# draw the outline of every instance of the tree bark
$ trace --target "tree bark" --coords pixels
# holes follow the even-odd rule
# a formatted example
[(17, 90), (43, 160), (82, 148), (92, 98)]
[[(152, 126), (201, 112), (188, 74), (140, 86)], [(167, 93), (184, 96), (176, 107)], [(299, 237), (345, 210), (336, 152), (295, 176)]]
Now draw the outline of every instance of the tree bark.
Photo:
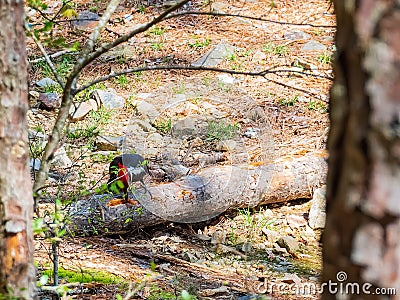
[[(388, 299), (387, 295), (379, 295), (377, 288), (395, 288), (400, 292), (400, 207), (399, 203), (400, 191), (400, 68), (400, 8), (397, 1), (389, 1), (385, 0), (365, 1), (334, 1), (337, 19), (337, 32), (336, 41), (337, 51), (334, 69), (335, 81), (331, 89), (331, 129), (328, 142), (330, 156), (328, 162), (329, 168), (327, 182), (327, 219), (323, 242), (323, 283), (340, 283), (344, 294), (353, 299), (369, 298), (374, 299)], [(340, 291), (325, 286), (323, 299), (336, 299)], [(388, 294), (393, 294), (393, 290), (384, 290)], [(354, 289), (359, 289), (358, 295)]]
[(28, 147), (26, 116), (28, 106), (27, 97), (27, 71), (25, 41), (25, 35), (23, 27), (24, 17), (24, 10), (23, 1), (8, 0), (0, 0), (0, 139), (0, 285), (0, 298), (33, 299), (35, 273), (33, 262), (33, 244), (32, 221), (33, 205), (31, 181), (28, 165)]
[(89, 200), (84, 200), (77, 202), (70, 211), (72, 222), (71, 229), (79, 233), (88, 234), (110, 232), (129, 232), (141, 227), (151, 226), (170, 221), (193, 223), (207, 220), (227, 210), (242, 207), (253, 207), (264, 204), (282, 202), (304, 198), (311, 198), (315, 188), (319, 187), (325, 183), (327, 165), (323, 153), (319, 155), (313, 154), (295, 158), (280, 159), (274, 163), (250, 166), (218, 166), (207, 168), (194, 175), (187, 176), (176, 182), (159, 185), (149, 188), (150, 196), (148, 192), (139, 198), (142, 207), (128, 204), (109, 207), (105, 205), (107, 198), (95, 197)]

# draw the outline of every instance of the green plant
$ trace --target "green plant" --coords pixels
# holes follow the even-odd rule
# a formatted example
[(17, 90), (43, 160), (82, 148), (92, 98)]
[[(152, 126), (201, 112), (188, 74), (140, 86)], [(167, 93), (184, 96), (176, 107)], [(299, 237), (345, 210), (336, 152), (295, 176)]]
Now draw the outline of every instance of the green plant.
[(159, 35), (157, 36), (163, 35), (166, 31), (165, 29), (161, 27), (156, 26), (154, 27), (153, 27), (148, 31), (148, 35), (151, 36), (152, 36)]
[(138, 9), (140, 13), (144, 14), (146, 11), (146, 10), (145, 6), (141, 5), (139, 5)]
[(114, 82), (120, 86), (120, 87), (125, 88), (128, 86), (129, 82), (129, 81), (126, 75), (121, 75), (119, 76), (114, 78)]
[(322, 52), (324, 53), (320, 53), (317, 58), (317, 61), (325, 64), (330, 64), (332, 59), (332, 55), (326, 52)]
[(328, 112), (327, 111), (327, 108), (325, 104), (319, 101), (310, 101), (308, 105), (307, 104), (307, 109), (312, 110), (319, 110), (324, 113)]
[(263, 51), (269, 53), (273, 53), (280, 56), (284, 56), (287, 54), (288, 50), (287, 46), (285, 45), (275, 45), (274, 43), (270, 42), (269, 42), (265, 44), (264, 45), (262, 48)]
[(271, 0), (269, 3), (269, 7), (273, 8), (277, 8), (277, 6), (274, 0)]
[(298, 100), (298, 95), (296, 95), (293, 97), (288, 99), (286, 98), (281, 98), (279, 102), (281, 106), (285, 106), (287, 107), (294, 106), (294, 105)]
[(288, 49), (286, 45), (279, 45), (277, 46), (276, 46), (274, 51), (276, 55), (283, 56), (287, 55)]
[(207, 136), (206, 141), (210, 142), (214, 141), (230, 139), (235, 137), (238, 133), (239, 129), (239, 124), (230, 124), (223, 121), (219, 122), (211, 121), (208, 124)]
[(151, 125), (154, 127), (163, 134), (165, 134), (169, 133), (172, 127), (172, 123), (171, 119), (159, 119), (153, 124)]
[(162, 42), (152, 42), (151, 44), (151, 48), (158, 51), (161, 51), (163, 47), (164, 43)]
[(194, 36), (192, 41), (189, 41), (188, 43), (189, 47), (194, 48), (196, 50), (203, 48), (209, 45), (211, 40), (208, 38), (207, 38), (204, 40), (198, 40), (200, 39), (196, 36)]
[(225, 92), (229, 92), (231, 89), (231, 85), (226, 84), (223, 82), (219, 80), (217, 84), (220, 89)]
[(185, 92), (185, 85), (186, 84), (182, 83), (177, 87), (173, 87), (172, 90), (175, 94), (184, 94)]

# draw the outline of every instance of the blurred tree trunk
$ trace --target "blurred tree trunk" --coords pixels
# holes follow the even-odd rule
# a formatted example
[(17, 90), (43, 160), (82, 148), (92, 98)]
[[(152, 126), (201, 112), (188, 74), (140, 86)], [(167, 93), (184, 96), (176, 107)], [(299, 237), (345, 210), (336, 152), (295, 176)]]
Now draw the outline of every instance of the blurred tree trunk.
[(32, 299), (35, 276), (33, 262), (33, 242), (32, 223), (33, 203), (31, 181), (28, 165), (28, 152), (26, 114), (27, 110), (27, 74), (25, 34), (23, 26), (24, 18), (24, 12), (23, 1), (9, 0), (0, 0), (0, 139), (0, 299)]
[[(327, 220), (323, 243), (323, 282), (342, 283), (342, 290), (352, 298), (365, 298), (368, 291), (370, 299), (383, 299), (388, 297), (377, 295), (377, 288), (396, 288), (400, 293), (400, 88), (400, 9), (399, 2), (394, 0), (356, 1), (334, 1), (337, 18), (337, 34), (336, 38), (337, 54), (334, 68), (335, 81), (331, 89), (331, 128), (328, 145), (330, 155), (329, 160), (327, 187)], [(333, 299), (337, 296), (325, 286), (323, 299)], [(352, 289), (348, 283), (359, 283), (359, 294), (351, 293)], [(362, 283), (371, 283), (363, 286), (368, 289), (362, 292)]]

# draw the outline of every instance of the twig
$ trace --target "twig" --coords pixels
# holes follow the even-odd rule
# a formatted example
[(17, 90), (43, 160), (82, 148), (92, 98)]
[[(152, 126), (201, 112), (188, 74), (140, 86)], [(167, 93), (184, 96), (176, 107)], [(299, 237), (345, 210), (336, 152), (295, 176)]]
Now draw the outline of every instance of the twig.
[[(75, 55), (79, 53), (75, 50), (71, 48), (70, 48), (68, 49), (67, 49), (48, 55), (49, 58), (53, 58), (53, 59), (61, 56), (67, 54), (71, 54)], [(29, 63), (37, 63), (41, 61), (46, 60), (46, 57), (44, 56), (41, 57), (34, 60), (30, 60)]]
[(40, 50), (43, 55), (44, 58), (48, 64), (51, 70), (57, 81), (64, 90), (65, 85), (63, 81), (57, 71), (49, 56), (41, 43), (37, 38), (31, 31), (29, 27), (25, 21), (25, 28), (30, 34), (32, 38)]

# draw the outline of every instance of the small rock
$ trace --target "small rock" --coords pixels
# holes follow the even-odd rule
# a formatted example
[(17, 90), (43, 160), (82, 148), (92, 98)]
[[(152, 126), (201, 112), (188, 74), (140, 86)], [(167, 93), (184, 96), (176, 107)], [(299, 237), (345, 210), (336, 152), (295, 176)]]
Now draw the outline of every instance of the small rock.
[(197, 258), (192, 254), (188, 252), (184, 252), (182, 255), (182, 259), (193, 263), (197, 261)]
[(116, 109), (123, 108), (125, 105), (125, 99), (122, 97), (117, 95), (114, 90), (107, 91), (96, 89), (92, 93), (98, 103), (102, 103), (107, 109)]
[(54, 165), (62, 167), (69, 167), (72, 165), (72, 161), (71, 160), (67, 155), (66, 151), (64, 147), (60, 147), (54, 154), (54, 158), (51, 163)]
[(219, 288), (211, 289), (206, 289), (199, 291), (199, 295), (203, 297), (209, 297), (214, 296), (218, 294), (227, 293), (229, 292), (229, 290), (227, 286), (220, 286)]
[(265, 60), (267, 57), (264, 51), (257, 50), (254, 54), (252, 58), (252, 62), (259, 62)]
[(262, 230), (263, 233), (266, 237), (269, 243), (275, 243), (279, 238), (279, 233), (275, 231), (267, 229), (265, 226)]
[(116, 151), (122, 148), (122, 146), (125, 140), (125, 137), (121, 137), (103, 136), (98, 136), (95, 143), (97, 150), (108, 151)]
[(311, 202), (311, 207), (309, 213), (309, 222), (308, 220), (309, 226), (313, 229), (324, 228), (325, 224), (326, 214), (326, 207), (325, 188), (319, 188), (314, 191), (314, 193), (313, 198)]
[(212, 244), (224, 244), (225, 242), (226, 237), (226, 233), (222, 231), (215, 231), (212, 236), (211, 243)]
[(252, 243), (248, 241), (244, 243), (243, 243), (241, 248), (242, 252), (247, 253), (251, 252), (252, 248)]
[(287, 214), (286, 219), (289, 225), (292, 229), (300, 227), (305, 226), (307, 225), (307, 221), (305, 219), (302, 215), (297, 215), (291, 214), (293, 215), (288, 215)]
[(281, 247), (276, 243), (274, 243), (273, 246), (273, 252), (277, 254), (289, 255), (287, 254), (289, 254), (287, 250), (286, 249), (286, 248)]
[(39, 99), (40, 93), (36, 91), (29, 91), (29, 97), (34, 100), (35, 100)]
[(28, 129), (28, 138), (31, 139), (38, 139), (45, 140), (47, 139), (47, 135), (42, 132), (30, 129)]
[(38, 87), (40, 87), (45, 88), (43, 87), (49, 86), (60, 85), (57, 82), (50, 78), (44, 78), (40, 80), (35, 83)]
[(72, 122), (74, 122), (82, 120), (89, 112), (93, 110), (96, 111), (98, 107), (96, 101), (92, 99), (88, 100), (90, 101), (82, 102), (78, 103), (70, 107), (69, 116)]
[(157, 118), (160, 114), (155, 107), (155, 106), (145, 101), (138, 101), (136, 104), (136, 108), (139, 113), (144, 116), (148, 118), (151, 123), (153, 123)]
[(40, 159), (36, 158), (35, 159), (31, 158), (30, 160), (30, 164), (29, 164), (31, 169), (35, 169), (33, 170), (38, 171), (40, 167), (41, 163)]
[(138, 99), (145, 100), (151, 98), (155, 96), (155, 94), (151, 93), (138, 93), (137, 95), (136, 93), (136, 98)]
[(237, 145), (236, 141), (232, 140), (226, 140), (222, 141), (219, 141), (216, 146), (215, 150), (218, 151), (223, 151), (227, 152), (232, 151), (237, 147)]
[(40, 108), (42, 108), (48, 110), (52, 110), (60, 107), (61, 105), (61, 100), (58, 94), (56, 93), (41, 93), (39, 94)]
[(297, 251), (299, 249), (299, 245), (296, 239), (290, 236), (287, 236), (280, 238), (277, 242), (279, 246), (285, 248), (289, 253), (293, 253)]
[(301, 280), (300, 277), (295, 274), (285, 274), (284, 278), (280, 279), (280, 281), (285, 283), (292, 284), (300, 285), (301, 284)]
[(179, 164), (172, 164), (174, 165), (169, 164), (161, 167), (162, 170), (166, 172), (165, 173), (169, 181), (174, 181), (180, 178), (189, 174), (191, 170), (191, 169)]
[(260, 129), (259, 128), (255, 128), (249, 127), (244, 134), (245, 137), (250, 138), (257, 138), (260, 132)]
[(202, 234), (196, 234), (196, 238), (197, 238), (202, 241), (211, 241), (212, 238), (210, 236)]
[(255, 122), (260, 121), (266, 120), (266, 116), (263, 108), (262, 108), (258, 106), (253, 108), (246, 113), (246, 117)]
[[(233, 54), (234, 54), (234, 48), (232, 45), (223, 43), (219, 43), (217, 46), (197, 60), (196, 62), (192, 63), (192, 66), (196, 66), (213, 67), (217, 66), (223, 59)], [(217, 2), (212, 3), (215, 5)]]
[(303, 31), (299, 30), (294, 30), (286, 32), (285, 32), (283, 36), (286, 40), (305, 40), (310, 38), (310, 34), (304, 33)]
[(229, 8), (229, 5), (223, 2), (213, 2), (211, 6), (211, 8), (212, 12), (217, 13), (227, 13)]
[(314, 40), (312, 40), (308, 42), (301, 48), (301, 51), (322, 51), (327, 49), (328, 48), (324, 45)]
[(133, 121), (132, 119), (130, 123), (133, 125), (135, 124), (139, 126), (145, 132), (156, 132), (157, 130), (147, 121), (138, 119), (134, 119)]
[(76, 29), (85, 31), (89, 31), (93, 30), (96, 25), (97, 25), (100, 18), (98, 14), (88, 11), (84, 11), (80, 12), (75, 20), (71, 22), (71, 25)]
[(171, 133), (173, 137), (183, 139), (192, 139), (196, 131), (195, 125), (192, 118), (191, 117), (187, 117), (178, 121), (172, 126)]
[(231, 85), (232, 85), (237, 81), (236, 78), (228, 74), (221, 74), (217, 76), (218, 80), (224, 84)]

